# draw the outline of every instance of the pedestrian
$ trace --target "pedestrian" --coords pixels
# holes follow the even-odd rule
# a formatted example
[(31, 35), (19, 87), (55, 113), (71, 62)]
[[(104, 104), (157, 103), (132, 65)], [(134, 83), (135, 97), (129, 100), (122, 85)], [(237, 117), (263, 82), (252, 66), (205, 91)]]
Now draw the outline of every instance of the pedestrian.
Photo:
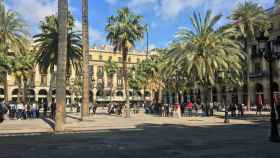
[(213, 102), (210, 102), (209, 107), (209, 114), (210, 116), (214, 116), (214, 106)]
[(279, 96), (278, 94), (277, 99), (275, 103), (276, 107), (275, 106), (276, 110), (277, 116), (278, 120), (277, 118), (279, 124), (280, 120), (280, 94)]
[(54, 103), (53, 101), (51, 104), (51, 118), (54, 119), (55, 119), (56, 105), (55, 101)]
[(5, 104), (3, 103), (4, 102), (0, 103), (0, 122), (1, 124), (4, 120), (4, 117), (8, 110)]
[(193, 108), (195, 111), (195, 116), (198, 116), (198, 104), (196, 102), (193, 104)]
[(97, 106), (97, 104), (93, 104), (92, 107), (92, 111), (94, 115), (96, 114)]
[(31, 110), (31, 106), (29, 102), (28, 104), (25, 104), (26, 108), (26, 118), (29, 119), (27, 118), (32, 118)]
[(33, 119), (37, 118), (38, 105), (34, 102), (33, 101), (31, 110), (32, 116)]
[(161, 105), (160, 107), (161, 111), (160, 109), (161, 117), (165, 117), (165, 110), (164, 105)]
[(17, 105), (17, 119), (19, 120), (23, 119), (24, 115), (23, 117), (24, 113), (24, 107), (23, 103), (19, 102)]
[(257, 114), (261, 115), (262, 111), (262, 109), (263, 105), (261, 104), (257, 104), (257, 109), (256, 114), (259, 115)]
[(193, 104), (190, 100), (187, 104), (186, 108), (188, 113), (188, 117), (189, 115), (191, 118), (192, 114)]
[(47, 115), (48, 107), (48, 101), (45, 101), (43, 104), (44, 117), (48, 116)]

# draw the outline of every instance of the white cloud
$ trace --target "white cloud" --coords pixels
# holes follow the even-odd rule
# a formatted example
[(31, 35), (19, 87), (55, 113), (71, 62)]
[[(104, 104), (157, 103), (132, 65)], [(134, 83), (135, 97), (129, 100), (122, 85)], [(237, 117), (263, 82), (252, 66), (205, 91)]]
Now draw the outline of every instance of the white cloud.
[(156, 45), (152, 43), (151, 45), (150, 43), (149, 50), (155, 49), (153, 48), (157, 48), (157, 46)]
[(153, 6), (156, 6), (157, 5), (157, 1), (159, 0), (129, 0), (128, 5), (129, 8), (131, 8), (136, 11), (141, 11)]
[(110, 5), (112, 5), (116, 4), (117, 0), (106, 0), (106, 2)]
[[(230, 11), (232, 9), (240, 2), (244, 2), (246, 0), (128, 0), (128, 1), (127, 5), (134, 10), (138, 12), (145, 11), (149, 9), (153, 10), (157, 16), (159, 16), (163, 19), (168, 20), (174, 18), (184, 11), (189, 10), (194, 10), (203, 8), (204, 10), (208, 9), (212, 9), (215, 13), (221, 13), (226, 11)], [(272, 0), (256, 0), (253, 2), (255, 2), (266, 8), (272, 5)]]
[(10, 0), (9, 3), (11, 8), (19, 13), (22, 17), (26, 21), (29, 26), (34, 28), (35, 29), (34, 27), (38, 27), (39, 24), (41, 20), (43, 20), (45, 16), (48, 16), (56, 13), (57, 11), (57, 0)]
[[(97, 30), (90, 26), (89, 29), (89, 38), (90, 44), (98, 42), (105, 42), (105, 39), (102, 33), (98, 30)], [(79, 20), (75, 21), (75, 27), (77, 28), (74, 28), (78, 31), (82, 31), (82, 25), (81, 21), (77, 21)]]

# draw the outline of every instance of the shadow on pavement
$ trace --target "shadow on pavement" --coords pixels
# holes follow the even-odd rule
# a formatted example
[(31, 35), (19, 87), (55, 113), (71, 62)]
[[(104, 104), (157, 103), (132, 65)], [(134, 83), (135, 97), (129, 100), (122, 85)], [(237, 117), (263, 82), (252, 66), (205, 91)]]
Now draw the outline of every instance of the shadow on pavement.
[(55, 124), (54, 120), (51, 119), (46, 117), (41, 117), (42, 120), (46, 123), (54, 130), (55, 128)]
[(22, 158), (45, 157), (59, 158), (64, 157), (71, 158), (84, 157), (107, 158), (193, 158), (245, 158), (276, 158), (280, 155), (279, 144), (270, 143), (268, 140), (269, 129), (266, 125), (267, 123), (256, 122), (255, 124), (247, 125), (222, 125), (200, 126), (195, 127), (186, 125), (168, 124), (139, 124), (136, 128), (118, 129), (102, 131), (85, 131), (81, 133), (72, 133), (53, 135), (54, 134), (35, 136), (9, 137), (0, 138), (0, 145), (1, 153), (0, 157), (24, 157)]

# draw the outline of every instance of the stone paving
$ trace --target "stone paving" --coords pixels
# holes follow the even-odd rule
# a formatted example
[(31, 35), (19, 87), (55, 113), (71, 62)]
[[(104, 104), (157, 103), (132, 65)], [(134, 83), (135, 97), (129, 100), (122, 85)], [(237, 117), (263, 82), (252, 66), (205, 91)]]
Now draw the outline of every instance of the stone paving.
[[(8, 137), (0, 137), (0, 158), (44, 158), (48, 157), (55, 158), (61, 158), (65, 157), (70, 158), (84, 157), (107, 158), (204, 158), (278, 158), (280, 153), (279, 144), (275, 144), (268, 141), (269, 127), (268, 116), (261, 117), (249, 116), (243, 119), (233, 119), (230, 124), (224, 124), (221, 115), (208, 118), (204, 117), (178, 118), (164, 118), (153, 116), (134, 116), (130, 118), (124, 118), (116, 116), (109, 116), (100, 114), (92, 117), (87, 118), (83, 123), (73, 117), (77, 117), (77, 115), (71, 115), (72, 118), (67, 118), (65, 127), (68, 132), (63, 134), (54, 134), (50, 133), (46, 134)], [(1, 132), (4, 127), (10, 127), (10, 130), (20, 129), (27, 122), (23, 121), (8, 121), (0, 126)], [(40, 126), (47, 123), (41, 120), (32, 120), (35, 125), (28, 125), (28, 127), (40, 127), (48, 129), (47, 126)]]
[[(217, 113), (216, 117), (186, 117), (178, 118), (166, 117), (162, 117), (150, 115), (133, 115), (129, 118), (125, 118), (120, 116), (115, 115), (99, 114), (85, 118), (84, 121), (80, 121), (80, 117), (79, 114), (73, 113), (71, 114), (67, 114), (65, 128), (65, 132), (78, 132), (87, 131), (102, 130), (130, 128), (135, 128), (141, 124), (153, 124), (157, 125), (168, 124), (194, 126), (220, 125), (224, 125), (223, 113)], [(32, 133), (49, 133), (53, 131), (52, 127), (55, 125), (51, 119), (32, 119), (30, 120), (5, 120), (0, 126), (0, 136), (12, 135), (16, 135)], [(253, 120), (252, 117), (248, 119), (232, 119), (229, 124), (253, 124), (257, 121), (267, 121), (269, 117), (266, 117), (268, 112), (261, 117), (255, 117)], [(251, 115), (254, 113), (249, 113)]]

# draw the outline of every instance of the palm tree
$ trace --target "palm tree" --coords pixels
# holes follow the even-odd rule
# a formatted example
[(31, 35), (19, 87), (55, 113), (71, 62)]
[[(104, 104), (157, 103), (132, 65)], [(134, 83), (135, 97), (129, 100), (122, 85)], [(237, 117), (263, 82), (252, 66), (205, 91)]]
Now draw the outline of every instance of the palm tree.
[[(26, 26), (24, 21), (20, 18), (18, 13), (11, 10), (6, 10), (6, 9), (4, 5), (3, 0), (0, 0), (0, 43), (2, 43), (3, 49), (3, 53), (8, 56), (15, 56), (15, 55), (26, 51), (26, 49), (28, 46), (28, 42), (27, 38), (28, 34), (26, 30)], [(5, 75), (4, 85), (5, 95), (5, 100), (7, 103), (8, 99), (8, 89), (7, 91), (8, 83), (7, 77), (9, 72), (5, 71), (4, 75)]]
[(83, 0), (82, 7), (82, 23), (83, 31), (82, 29), (83, 39), (83, 94), (82, 113), (82, 119), (83, 117), (84, 116), (88, 116), (89, 114), (89, 82), (88, 67), (88, 63), (89, 45), (89, 40), (88, 23), (88, 0)]
[(122, 53), (123, 75), (124, 84), (126, 101), (126, 106), (125, 104), (126, 109), (129, 109), (129, 105), (128, 86), (127, 63), (127, 61), (128, 51), (134, 47), (136, 41), (143, 39), (145, 30), (146, 30), (145, 26), (141, 23), (143, 17), (135, 14), (132, 12), (127, 8), (122, 8), (117, 11), (117, 15), (109, 17), (108, 22), (106, 26), (106, 31), (108, 32), (107, 36), (107, 40), (114, 46), (114, 50), (116, 51), (118, 50)]
[(18, 97), (18, 101), (21, 101), (25, 103), (26, 101), (27, 89), (26, 91), (28, 79), (29, 80), (32, 80), (33, 73), (34, 67), (34, 57), (32, 53), (30, 52), (25, 53), (25, 54), (14, 57), (11, 63), (11, 71), (15, 77), (18, 81), (17, 81), (19, 88), (19, 90), (18, 95), (22, 97)]
[[(236, 9), (234, 10), (229, 18), (233, 21), (233, 26), (237, 27), (241, 33), (241, 39), (243, 40), (244, 44), (244, 50), (247, 56), (247, 64), (249, 64), (249, 60), (248, 45), (249, 42), (255, 39), (255, 34), (258, 32), (264, 32), (268, 29), (270, 25), (267, 14), (265, 12), (263, 8), (256, 3), (255, 3), (251, 1), (246, 1), (243, 3), (239, 3)], [(251, 100), (250, 96), (248, 96), (248, 107), (250, 104), (250, 100)], [(247, 73), (247, 81), (249, 81), (249, 73)]]
[(68, 28), (67, 29), (68, 19), (68, 0), (59, 0), (58, 3), (58, 41), (57, 66), (56, 87), (57, 91), (56, 96), (56, 106), (55, 127), (55, 131), (59, 132), (64, 130), (64, 119), (66, 94), (65, 81), (66, 74), (67, 58), (68, 38), (67, 39), (68, 32), (67, 34)]
[(184, 75), (188, 80), (188, 82), (196, 81), (197, 82), (205, 87), (212, 86), (215, 82), (216, 75), (220, 71), (231, 71), (235, 75), (242, 75), (242, 68), (241, 64), (244, 57), (240, 48), (240, 44), (234, 38), (238, 33), (235, 28), (227, 27), (223, 27), (215, 30), (215, 25), (220, 21), (221, 15), (212, 16), (211, 10), (208, 10), (205, 16), (203, 16), (199, 13), (194, 13), (192, 17), (190, 18), (193, 26), (193, 29), (182, 28), (176, 35), (176, 38), (174, 43), (171, 47), (169, 51), (169, 63), (174, 65), (186, 75)]
[[(55, 87), (55, 67), (57, 66), (58, 54), (58, 46), (59, 48), (58, 41), (59, 39), (58, 20), (56, 16), (52, 15), (45, 18), (45, 20), (41, 22), (41, 31), (43, 32), (34, 36), (34, 43), (35, 45), (34, 50), (36, 53), (36, 62), (39, 66), (41, 72), (46, 72), (50, 69), (51, 78), (49, 90), (49, 95), (48, 100), (49, 104), (51, 102), (52, 94), (53, 87)], [(77, 72), (81, 70), (81, 66), (82, 50), (81, 37), (79, 32), (71, 31), (74, 26), (74, 18), (70, 15), (68, 19), (67, 48), (66, 66), (67, 76), (70, 76), (72, 66)]]
[(112, 81), (111, 82), (109, 86), (110, 86), (110, 102), (112, 102), (113, 86), (113, 78), (115, 74), (116, 74), (118, 69), (118, 65), (117, 62), (111, 60), (107, 60), (109, 61), (106, 61), (104, 66), (106, 74), (107, 74), (108, 78), (108, 80)]

